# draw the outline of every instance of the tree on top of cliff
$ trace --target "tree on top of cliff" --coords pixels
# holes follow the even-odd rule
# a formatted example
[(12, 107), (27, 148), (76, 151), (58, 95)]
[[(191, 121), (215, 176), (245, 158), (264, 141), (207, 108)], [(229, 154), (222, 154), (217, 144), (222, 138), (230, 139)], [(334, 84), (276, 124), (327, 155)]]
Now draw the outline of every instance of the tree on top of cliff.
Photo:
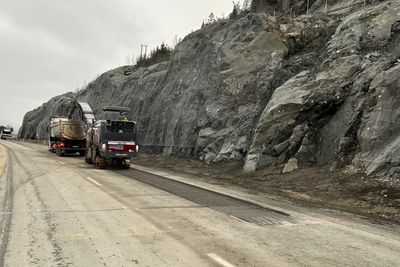
[(216, 22), (216, 17), (213, 12), (209, 15), (207, 22), (207, 24), (211, 24), (215, 22)]
[(239, 7), (240, 9), (239, 3), (237, 3), (233, 2), (233, 9), (229, 16), (229, 19), (237, 19), (239, 14)]
[(233, 9), (231, 13), (229, 15), (229, 19), (237, 19), (242, 17), (248, 14), (250, 10), (250, 0), (245, 0), (242, 5), (241, 5), (239, 1), (237, 2), (233, 1)]
[(169, 47), (163, 42), (158, 48), (158, 46), (154, 49), (151, 52), (149, 57), (143, 56), (139, 57), (139, 58), (136, 65), (139, 67), (145, 67), (162, 62), (167, 61), (170, 59), (173, 50)]

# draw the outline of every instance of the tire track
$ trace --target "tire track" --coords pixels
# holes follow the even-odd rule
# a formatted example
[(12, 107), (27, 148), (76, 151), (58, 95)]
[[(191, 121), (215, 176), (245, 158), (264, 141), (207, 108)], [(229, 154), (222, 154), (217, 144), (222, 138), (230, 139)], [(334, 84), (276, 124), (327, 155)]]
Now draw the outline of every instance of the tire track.
[(6, 170), (4, 173), (2, 178), (5, 178), (5, 190), (4, 199), (2, 203), (2, 207), (3, 213), (0, 220), (0, 234), (1, 238), (0, 245), (0, 266), (4, 266), (5, 258), (7, 250), (9, 239), (10, 230), (13, 213), (14, 198), (14, 194), (12, 174), (12, 163), (10, 155), (8, 152), (8, 149), (6, 149), (7, 158), (6, 165)]
[[(13, 159), (22, 172), (15, 184), (13, 183), (11, 169), (12, 171), (12, 164), (9, 165), (10, 172), (9, 177), (12, 183), (8, 183), (8, 191), (11, 196), (12, 194), (12, 201), (14, 201), (14, 195), (16, 191), (27, 185), (31, 185), (33, 192), (32, 196), (36, 199), (44, 212), (49, 209), (48, 205), (43, 200), (38, 186), (36, 183), (36, 178), (43, 176), (45, 172), (40, 171), (37, 164), (31, 158), (27, 157), (31, 165), (32, 163), (32, 168), (28, 169), (26, 165), (26, 161), (22, 162), (10, 146), (4, 145), (7, 149), (8, 155), (8, 162), (11, 163)], [(46, 237), (51, 246), (53, 251), (51, 253), (53, 259), (53, 263), (57, 266), (66, 266), (70, 265), (63, 256), (62, 249), (55, 236), (57, 226), (53, 219), (52, 215), (46, 212), (40, 214), (36, 219), (40, 218), (47, 228), (46, 233)], [(4, 257), (6, 253), (6, 248), (8, 241), (8, 237), (10, 230), (11, 223), (12, 209), (5, 210), (10, 217), (7, 227), (7, 242), (4, 251), (0, 249), (0, 256), (2, 256), (2, 261), (0, 261), (0, 266), (4, 266)], [(36, 264), (35, 259), (32, 258), (31, 264)], [(5, 254), (3, 257), (1, 253)]]

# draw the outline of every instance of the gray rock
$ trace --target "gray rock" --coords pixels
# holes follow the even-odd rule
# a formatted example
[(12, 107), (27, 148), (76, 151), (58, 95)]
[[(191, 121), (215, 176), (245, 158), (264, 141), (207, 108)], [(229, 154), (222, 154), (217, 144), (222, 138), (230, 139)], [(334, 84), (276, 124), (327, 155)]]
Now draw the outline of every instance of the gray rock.
[(285, 141), (279, 144), (274, 146), (274, 150), (275, 150), (277, 154), (281, 154), (282, 153), (289, 147), (290, 143), (290, 141), (289, 140), (285, 140)]
[(298, 160), (295, 158), (291, 158), (286, 164), (282, 172), (283, 173), (288, 173), (298, 169)]

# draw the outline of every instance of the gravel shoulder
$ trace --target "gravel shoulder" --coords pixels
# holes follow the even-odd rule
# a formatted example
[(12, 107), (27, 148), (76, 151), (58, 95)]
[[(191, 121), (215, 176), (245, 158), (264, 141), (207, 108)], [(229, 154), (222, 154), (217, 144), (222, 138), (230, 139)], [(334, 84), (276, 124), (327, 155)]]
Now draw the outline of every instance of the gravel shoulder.
[(290, 199), (302, 203), (311, 204), (319, 207), (336, 209), (365, 216), (377, 223), (384, 222), (391, 222), (400, 223), (400, 182), (395, 180), (386, 180), (376, 177), (368, 177), (348, 169), (333, 172), (323, 168), (310, 168), (298, 170), (283, 175), (280, 168), (271, 168), (252, 173), (243, 173), (240, 163), (225, 163), (209, 165), (199, 161), (173, 156), (144, 155), (134, 160), (135, 164), (157, 170), (170, 172), (176, 175), (183, 175), (217, 185), (236, 185), (254, 194), (270, 194)]

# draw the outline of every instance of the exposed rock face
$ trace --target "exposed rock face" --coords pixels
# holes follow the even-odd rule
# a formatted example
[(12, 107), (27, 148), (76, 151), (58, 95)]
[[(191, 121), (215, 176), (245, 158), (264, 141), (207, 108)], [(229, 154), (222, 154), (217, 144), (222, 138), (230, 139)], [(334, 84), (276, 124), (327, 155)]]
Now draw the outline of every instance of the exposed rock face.
[(54, 116), (70, 117), (73, 119), (80, 119), (82, 116), (79, 109), (76, 105), (75, 96), (73, 93), (68, 93), (63, 95), (58, 96), (51, 99), (40, 107), (25, 114), (22, 127), (20, 129), (18, 134), (18, 138), (27, 139), (44, 139), (48, 138), (48, 133), (47, 128), (50, 122), (51, 117)]
[(92, 83), (88, 87), (79, 97), (88, 101), (95, 111), (100, 111), (103, 106), (111, 104), (129, 106), (132, 110), (132, 117), (138, 119), (140, 142), (145, 145), (163, 147), (164, 153), (193, 153), (197, 151), (199, 156), (208, 162), (215, 162), (227, 159), (242, 160), (245, 152), (250, 145), (254, 127), (261, 112), (277, 85), (284, 81), (283, 72), (289, 77), (293, 74), (289, 70), (282, 70), (282, 62), (288, 51), (278, 30), (262, 15), (251, 14), (241, 20), (224, 22), (211, 25), (187, 37), (176, 49), (170, 62), (157, 65), (144, 69), (133, 70), (131, 74), (125, 76), (128, 66), (108, 72)]
[[(287, 170), (313, 165), (326, 165), (336, 168), (352, 165), (371, 174), (400, 175), (400, 112), (398, 108), (400, 101), (400, 46), (400, 2), (393, 0), (360, 9), (348, 3), (345, 15), (304, 15), (284, 22), (262, 14), (251, 14), (236, 21), (223, 21), (210, 25), (186, 37), (177, 47), (170, 61), (146, 68), (122, 67), (103, 74), (77, 95), (65, 95), (54, 99), (26, 115), (19, 136), (26, 137), (43, 136), (50, 114), (58, 113), (80, 115), (74, 108), (73, 99), (89, 102), (98, 118), (104, 117), (101, 107), (108, 105), (122, 105), (132, 108), (131, 117), (138, 121), (140, 143), (168, 154), (192, 154), (210, 163), (226, 160), (239, 160), (244, 162), (244, 170), (249, 171), (276, 165), (287, 166)], [(320, 9), (324, 1), (312, 1), (314, 10)], [(340, 7), (340, 0), (334, 4)], [(332, 9), (336, 14), (338, 9)]]
[[(353, 13), (344, 18), (329, 42), (319, 64), (293, 77), (276, 89), (260, 118), (251, 147), (246, 159), (245, 170), (253, 171), (260, 167), (283, 163), (294, 156), (302, 165), (321, 164), (332, 164), (335, 168), (348, 164), (354, 164), (361, 168), (366, 168), (369, 173), (377, 172), (379, 168), (390, 165), (394, 154), (398, 149), (396, 136), (399, 137), (398, 110), (393, 106), (399, 104), (397, 95), (400, 89), (398, 71), (400, 67), (396, 65), (399, 55), (398, 40), (399, 36), (398, 25), (400, 21), (400, 2), (391, 1)], [(283, 150), (282, 146), (285, 142), (289, 144)]]

